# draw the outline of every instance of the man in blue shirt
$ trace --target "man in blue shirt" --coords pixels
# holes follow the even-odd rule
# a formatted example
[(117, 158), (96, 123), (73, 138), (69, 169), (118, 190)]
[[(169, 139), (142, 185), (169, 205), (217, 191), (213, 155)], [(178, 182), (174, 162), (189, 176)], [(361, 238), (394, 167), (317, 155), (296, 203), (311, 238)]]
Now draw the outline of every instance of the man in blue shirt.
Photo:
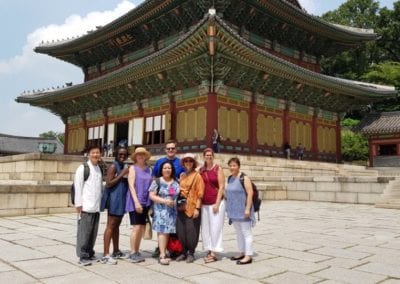
[(159, 177), (160, 175), (159, 171), (160, 169), (161, 164), (167, 160), (171, 161), (174, 166), (175, 170), (175, 179), (179, 180), (181, 174), (185, 172), (185, 170), (181, 165), (180, 160), (176, 155), (177, 152), (176, 147), (176, 143), (173, 141), (168, 141), (165, 148), (166, 157), (161, 158), (157, 160), (154, 166), (153, 171), (152, 173), (153, 177)]

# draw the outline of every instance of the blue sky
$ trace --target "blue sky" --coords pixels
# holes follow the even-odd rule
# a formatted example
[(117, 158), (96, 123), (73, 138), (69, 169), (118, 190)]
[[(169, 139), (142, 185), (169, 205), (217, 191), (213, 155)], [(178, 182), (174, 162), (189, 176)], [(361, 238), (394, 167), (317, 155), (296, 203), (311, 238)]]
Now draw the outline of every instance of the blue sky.
[[(83, 34), (99, 25), (103, 25), (124, 14), (142, 1), (138, 0), (38, 0), (0, 0), (0, 10), (2, 15), (0, 19), (0, 33), (2, 37), (2, 44), (0, 50), (0, 133), (25, 136), (35, 136), (50, 130), (60, 132), (64, 132), (64, 125), (58, 117), (44, 110), (24, 104), (17, 104), (14, 100), (19, 94), (26, 90), (41, 89), (65, 84), (67, 82), (81, 83), (84, 79), (81, 70), (74, 66), (48, 56), (34, 53), (32, 49), (44, 40), (60, 39)], [(345, 1), (341, 0), (332, 0), (328, 1), (314, 0), (300, 0), (301, 5), (311, 14), (320, 15), (327, 11), (335, 9)], [(380, 0), (381, 5), (391, 8), (394, 1), (386, 0)]]

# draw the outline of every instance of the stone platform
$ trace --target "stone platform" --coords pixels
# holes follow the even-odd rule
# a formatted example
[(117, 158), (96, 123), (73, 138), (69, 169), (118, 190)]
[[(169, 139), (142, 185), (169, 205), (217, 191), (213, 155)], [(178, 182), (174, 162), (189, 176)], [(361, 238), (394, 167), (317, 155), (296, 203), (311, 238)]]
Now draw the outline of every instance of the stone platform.
[[(396, 177), (380, 177), (377, 171), (360, 166), (295, 160), (255, 156), (244, 156), (238, 155), (242, 164), (241, 169), (255, 181), (263, 199), (270, 200), (290, 200), (321, 201), (347, 203), (372, 204), (379, 203), (383, 193), (389, 182)], [(78, 156), (53, 155), (37, 153), (0, 157), (0, 216), (9, 216), (71, 212), (75, 209), (71, 208), (69, 192), (75, 170), (83, 161), (83, 157)], [(224, 169), (227, 177), (229, 174), (227, 163), (233, 155), (223, 154), (217, 154), (217, 161)], [(111, 163), (114, 158), (105, 158), (106, 163)], [(152, 157), (151, 163), (158, 157)]]
[[(315, 202), (285, 201), (272, 201), (261, 204), (261, 220), (254, 229), (254, 263), (246, 266), (238, 266), (228, 259), (237, 251), (233, 228), (226, 223), (224, 229), (224, 243), (225, 250), (220, 261), (210, 264), (204, 264), (202, 260), (204, 253), (199, 242), (197, 260), (192, 264), (172, 262), (170, 266), (161, 266), (150, 255), (156, 245), (155, 235), (151, 241), (143, 241), (142, 246), (146, 261), (141, 264), (133, 264), (121, 259), (116, 266), (97, 263), (88, 267), (79, 267), (75, 254), (76, 214), (60, 214), (8, 217), (0, 218), (0, 283), (83, 283), (218, 283), (332, 283), (400, 283), (400, 213), (396, 210), (375, 208), (369, 205), (361, 205)], [(125, 251), (129, 249), (129, 240), (130, 228), (126, 215), (121, 226), (121, 249)], [(103, 212), (96, 246), (97, 256), (101, 257), (105, 215)]]

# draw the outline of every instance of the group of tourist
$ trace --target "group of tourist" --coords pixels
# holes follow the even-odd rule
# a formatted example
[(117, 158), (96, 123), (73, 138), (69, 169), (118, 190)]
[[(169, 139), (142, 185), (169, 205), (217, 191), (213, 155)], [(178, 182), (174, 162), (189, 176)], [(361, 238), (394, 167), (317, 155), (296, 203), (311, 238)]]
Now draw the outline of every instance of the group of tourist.
[[(305, 149), (305, 147), (300, 143), (299, 143), (296, 148), (295, 151), (295, 155), (299, 160), (303, 160)], [(287, 159), (291, 159), (291, 147), (289, 143), (287, 141), (283, 146), (285, 157)]]
[[(146, 224), (152, 220), (152, 229), (157, 232), (159, 256), (158, 262), (162, 265), (168, 265), (172, 259), (167, 247), (169, 239), (177, 236), (182, 248), (175, 260), (190, 263), (195, 260), (195, 253), (201, 231), (203, 249), (207, 251), (204, 262), (208, 263), (218, 261), (218, 253), (223, 252), (222, 237), (225, 216), (227, 212), (229, 223), (235, 227), (239, 252), (240, 253), (230, 258), (240, 265), (252, 263), (252, 236), (251, 229), (255, 222), (252, 200), (253, 191), (250, 179), (246, 176), (241, 180), (240, 163), (239, 158), (231, 158), (228, 163), (231, 176), (226, 180), (222, 168), (214, 162), (214, 149), (208, 148), (203, 151), (204, 163), (200, 168), (195, 154), (187, 153), (180, 159), (176, 156), (177, 151), (175, 142), (168, 142), (165, 148), (166, 156), (157, 160), (153, 169), (146, 164), (151, 155), (144, 147), (137, 147), (131, 156), (134, 165), (129, 166), (126, 162), (128, 155), (127, 147), (118, 147), (114, 163), (109, 167), (105, 178), (106, 188), (102, 192), (102, 174), (98, 164), (101, 158), (100, 148), (94, 146), (88, 149), (88, 158), (89, 176), (84, 178), (84, 165), (79, 166), (76, 172), (74, 181), (75, 191), (75, 205), (78, 215), (77, 254), (80, 264), (89, 265), (96, 260), (94, 250), (101, 210), (107, 209), (107, 223), (104, 235), (104, 255), (100, 261), (109, 264), (116, 264), (118, 258), (127, 258), (134, 263), (146, 261), (139, 251)], [(130, 242), (130, 254), (123, 253), (119, 247), (119, 227), (125, 213), (128, 213), (132, 227)], [(114, 252), (110, 253), (111, 240)]]

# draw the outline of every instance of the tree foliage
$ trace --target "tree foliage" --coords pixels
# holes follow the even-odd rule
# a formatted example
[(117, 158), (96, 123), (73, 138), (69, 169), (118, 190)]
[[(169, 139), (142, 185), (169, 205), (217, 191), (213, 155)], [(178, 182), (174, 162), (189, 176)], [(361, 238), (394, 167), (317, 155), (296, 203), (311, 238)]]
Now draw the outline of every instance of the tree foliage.
[(345, 161), (352, 161), (361, 160), (366, 161), (368, 158), (369, 149), (368, 151), (368, 143), (367, 139), (360, 134), (353, 132), (349, 130), (342, 130), (341, 136), (342, 146), (342, 156)]
[(64, 140), (65, 136), (64, 133), (51, 131), (49, 131), (39, 134), (39, 137), (46, 138), (58, 138), (64, 145)]
[(342, 120), (341, 124), (342, 128), (350, 129), (354, 127), (360, 123), (360, 120), (350, 118), (346, 118)]
[[(400, 90), (400, 69), (399, 65), (400, 57), (400, 1), (395, 1), (393, 10), (385, 8), (379, 8), (379, 1), (371, 0), (348, 0), (337, 9), (322, 15), (323, 19), (333, 23), (354, 27), (372, 29), (378, 34), (377, 40), (362, 45), (355, 49), (343, 52), (334, 56), (321, 59), (321, 67), (324, 73), (333, 76), (379, 84), (395, 86), (397, 90)], [(377, 111), (389, 111), (400, 110), (400, 99), (394, 98), (374, 104), (371, 108)], [(356, 111), (348, 116), (359, 119), (368, 108), (364, 108), (362, 112)]]
[[(344, 52), (332, 57), (322, 59), (322, 65), (323, 71), (330, 75), (338, 75), (350, 79), (366, 79), (362, 76), (369, 72), (374, 65), (389, 61), (400, 62), (400, 50), (399, 46), (400, 38), (400, 1), (394, 2), (394, 9), (390, 10), (386, 8), (379, 9), (379, 1), (369, 0), (348, 0), (337, 9), (326, 13), (321, 17), (325, 20), (333, 23), (360, 28), (373, 29), (378, 35), (378, 39), (361, 46), (355, 49)], [(392, 83), (389, 80), (388, 84)]]

